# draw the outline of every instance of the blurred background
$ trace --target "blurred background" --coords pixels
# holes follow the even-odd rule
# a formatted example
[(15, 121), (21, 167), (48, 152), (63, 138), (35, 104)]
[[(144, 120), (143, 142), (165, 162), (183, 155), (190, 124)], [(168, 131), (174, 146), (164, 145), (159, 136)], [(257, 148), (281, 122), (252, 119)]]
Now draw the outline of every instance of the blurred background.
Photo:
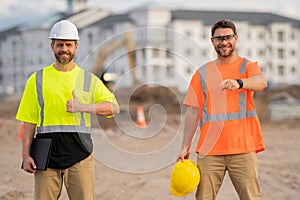
[[(281, 1), (277, 0), (230, 0), (226, 1), (214, 0), (207, 1), (191, 0), (187, 1), (175, 0), (150, 1), (141, 0), (2, 0), (0, 10), (0, 144), (3, 154), (1, 162), (0, 200), (32, 199), (32, 177), (18, 169), (21, 157), (20, 141), (17, 140), (19, 124), (14, 118), (27, 78), (34, 72), (54, 62), (54, 57), (50, 48), (49, 32), (53, 24), (61, 19), (67, 19), (75, 23), (79, 30), (80, 41), (75, 60), (78, 65), (94, 73), (115, 93), (121, 106), (121, 114), (114, 119), (97, 118), (105, 135), (118, 146), (134, 152), (154, 151), (168, 145), (181, 128), (183, 112), (182, 102), (190, 80), (194, 72), (207, 61), (215, 58), (215, 52), (210, 42), (212, 24), (220, 19), (231, 19), (236, 23), (239, 37), (237, 51), (239, 55), (253, 61), (257, 61), (268, 79), (268, 88), (263, 92), (256, 93), (254, 97), (259, 116), (262, 123), (267, 150), (260, 154), (261, 160), (262, 199), (297, 199), (300, 194), (300, 164), (298, 156), (300, 142), (299, 137), (300, 123), (300, 54), (299, 50), (300, 40), (300, 1), (294, 0)], [(166, 168), (156, 173), (141, 175), (124, 174), (98, 163), (96, 169), (97, 199), (176, 199), (169, 194), (168, 183), (172, 165)], [(151, 109), (154, 104), (162, 105), (166, 115), (164, 127), (153, 137), (141, 140), (127, 136), (125, 129), (139, 134), (134, 124), (137, 119), (137, 107), (142, 106), (147, 125), (151, 123)], [(218, 199), (237, 199), (233, 186), (229, 183), (222, 187)], [(156, 121), (161, 121), (161, 110), (152, 109), (152, 113)], [(182, 199), (192, 199), (192, 194)], [(64, 192), (61, 199), (67, 198)], [(24, 181), (29, 183), (24, 188)]]
[[(45, 0), (41, 1), (35, 0), (27, 1), (13, 0), (3, 2), (0, 17), (0, 99), (9, 96), (17, 96), (21, 95), (27, 79), (31, 73), (51, 64), (54, 58), (49, 47), (50, 42), (48, 38), (50, 29), (54, 23), (62, 19), (68, 19), (76, 24), (80, 33), (80, 44), (75, 60), (80, 66), (97, 74), (113, 90), (122, 87), (131, 87), (139, 83), (145, 84), (154, 83), (168, 87), (175, 88), (184, 93), (192, 75), (199, 66), (215, 57), (215, 53), (210, 43), (210, 28), (213, 23), (222, 18), (234, 20), (238, 29), (239, 39), (237, 50), (239, 55), (258, 62), (268, 79), (269, 89), (291, 87), (296, 88), (300, 83), (299, 57), (300, 31), (300, 5), (299, 1), (268, 1), (258, 2), (250, 0), (238, 1), (233, 0), (224, 2), (216, 0), (208, 1), (193, 1), (183, 2), (178, 0), (150, 1), (139, 0), (135, 1), (116, 0), (112, 2), (103, 0)], [(295, 92), (282, 92), (274, 98), (267, 98), (268, 116), (261, 116), (268, 118), (298, 117), (300, 111)], [(290, 111), (284, 103), (293, 106)]]

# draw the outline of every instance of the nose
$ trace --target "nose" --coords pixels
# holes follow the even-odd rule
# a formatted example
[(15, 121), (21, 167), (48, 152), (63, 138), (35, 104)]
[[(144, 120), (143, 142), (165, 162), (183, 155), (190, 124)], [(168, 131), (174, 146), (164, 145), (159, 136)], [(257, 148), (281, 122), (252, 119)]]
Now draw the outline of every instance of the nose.
[(61, 49), (64, 50), (68, 49), (66, 48), (68, 47), (64, 44), (63, 44)]
[(227, 44), (228, 41), (224, 38), (222, 38), (221, 44)]
[(60, 49), (61, 52), (63, 53), (67, 53), (67, 45), (63, 44)]

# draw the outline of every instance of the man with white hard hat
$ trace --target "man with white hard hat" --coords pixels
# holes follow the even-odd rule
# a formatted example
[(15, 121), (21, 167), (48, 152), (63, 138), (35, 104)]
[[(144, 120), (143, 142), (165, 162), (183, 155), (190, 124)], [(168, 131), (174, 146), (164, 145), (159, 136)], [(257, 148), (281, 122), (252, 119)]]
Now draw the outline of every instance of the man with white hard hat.
[[(34, 195), (34, 199), (47, 200), (57, 200), (61, 193), (63, 181), (66, 188), (70, 200), (87, 200), (95, 199), (94, 186), (94, 157), (91, 155), (93, 147), (91, 136), (91, 123), (90, 114), (95, 114), (105, 116), (110, 116), (119, 113), (119, 107), (114, 95), (110, 92), (96, 76), (80, 68), (74, 61), (74, 57), (77, 50), (79, 37), (77, 28), (74, 24), (67, 20), (63, 20), (58, 22), (52, 27), (49, 38), (51, 39), (51, 48), (56, 59), (54, 63), (31, 75), (27, 81), (16, 117), (17, 120), (24, 122), (24, 129), (22, 143), (23, 170), (29, 173), (34, 173), (35, 180)], [(34, 138), (40, 140), (47, 138), (52, 140), (48, 165), (46, 170), (40, 170), (30, 151), (31, 144)]]

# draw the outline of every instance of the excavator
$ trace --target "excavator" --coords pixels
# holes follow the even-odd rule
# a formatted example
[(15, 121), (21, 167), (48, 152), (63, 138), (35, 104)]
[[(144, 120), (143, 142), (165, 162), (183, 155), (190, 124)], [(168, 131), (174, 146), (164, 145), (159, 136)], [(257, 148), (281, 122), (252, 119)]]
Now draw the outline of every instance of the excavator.
[(129, 31), (125, 31), (127, 32), (124, 32), (124, 37), (111, 43), (107, 44), (100, 49), (99, 52), (96, 62), (95, 66), (92, 71), (95, 75), (99, 76), (100, 78), (107, 87), (112, 91), (116, 82), (117, 78), (117, 75), (112, 71), (108, 69), (104, 69), (104, 64), (106, 59), (108, 55), (113, 53), (118, 49), (124, 46), (126, 47), (128, 52), (127, 54), (133, 80), (135, 84), (139, 82), (138, 81), (135, 70), (136, 64), (135, 49), (135, 45)]

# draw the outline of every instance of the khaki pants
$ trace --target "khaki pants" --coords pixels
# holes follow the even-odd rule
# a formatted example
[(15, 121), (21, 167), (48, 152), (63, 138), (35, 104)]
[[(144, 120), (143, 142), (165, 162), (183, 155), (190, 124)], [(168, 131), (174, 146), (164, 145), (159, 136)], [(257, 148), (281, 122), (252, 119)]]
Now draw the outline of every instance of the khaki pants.
[(69, 168), (61, 170), (57, 169), (47, 169), (47, 171), (37, 171), (34, 176), (35, 176), (35, 181), (34, 200), (57, 200), (61, 194), (63, 182), (65, 186), (70, 200), (95, 200), (94, 185), (94, 159), (92, 155), (83, 160), (75, 164)]
[(258, 181), (258, 167), (257, 156), (255, 152), (251, 152), (251, 153), (220, 156), (210, 156), (198, 157), (198, 166), (200, 170), (200, 183), (197, 190), (196, 197), (197, 200), (215, 200), (218, 192), (221, 186), (226, 170), (227, 170), (230, 178), (241, 200), (260, 200), (260, 189)]

